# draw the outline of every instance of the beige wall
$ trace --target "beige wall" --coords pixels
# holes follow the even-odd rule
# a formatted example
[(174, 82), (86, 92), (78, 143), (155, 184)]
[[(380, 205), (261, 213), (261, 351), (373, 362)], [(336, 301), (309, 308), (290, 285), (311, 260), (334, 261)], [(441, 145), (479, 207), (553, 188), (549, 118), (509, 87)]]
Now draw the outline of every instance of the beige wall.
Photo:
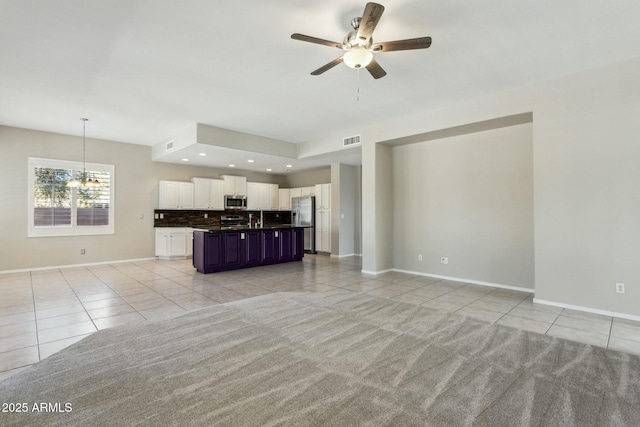
[(355, 175), (356, 185), (357, 191), (356, 189), (354, 212), (354, 254), (362, 256), (362, 166), (357, 166)]
[(360, 214), (357, 206), (360, 201), (360, 166), (355, 166), (335, 163), (331, 165), (332, 178), (331, 193), (331, 251), (332, 255), (343, 256), (349, 256), (360, 253), (356, 251), (356, 243), (359, 247), (360, 234), (359, 219), (355, 216)]
[(283, 188), (293, 188), (313, 186), (317, 184), (331, 183), (331, 167), (329, 166), (320, 168), (292, 173), (286, 176), (287, 180), (286, 185), (283, 185)]
[[(35, 157), (82, 161), (82, 141), (79, 137), (0, 126), (0, 177), (5, 184), (0, 187), (0, 231), (1, 241), (0, 271), (154, 257), (153, 211), (158, 205), (158, 181), (162, 179), (187, 181), (194, 176), (217, 178), (226, 171), (208, 168), (151, 162), (151, 147), (87, 138), (87, 160), (115, 165), (115, 184), (116, 192), (115, 231), (114, 235), (27, 238), (27, 157)], [(284, 177), (242, 172), (250, 181), (283, 183)], [(80, 255), (80, 249), (86, 249), (86, 255)]]
[[(393, 247), (394, 269), (532, 289), (534, 284), (533, 195), (532, 125), (530, 123), (448, 138), (400, 146), (393, 149), (393, 190), (394, 222)], [(449, 265), (440, 264), (441, 256), (449, 257)], [(423, 261), (417, 260), (420, 253)]]
[(393, 187), (392, 180), (392, 148), (381, 144), (369, 143), (365, 141), (362, 148), (363, 163), (362, 168), (362, 268), (363, 272), (374, 274), (392, 269), (393, 265), (393, 205), (389, 202), (393, 199), (392, 192)]
[[(640, 182), (640, 86), (637, 79), (640, 74), (640, 60), (634, 60), (548, 82), (539, 88), (544, 96), (538, 96), (534, 113), (534, 172), (536, 240), (536, 299), (640, 316)], [(626, 284), (626, 294), (615, 293), (615, 282)]]
[[(401, 119), (375, 123), (369, 128), (360, 130), (364, 140), (374, 145), (418, 134), (529, 112), (533, 112), (533, 158), (535, 277), (535, 296), (537, 301), (640, 319), (640, 271), (637, 260), (640, 249), (640, 198), (638, 194), (640, 146), (637, 141), (640, 130), (640, 85), (636, 84), (640, 71), (640, 58), (631, 60), (526, 87), (495, 94), (430, 111), (408, 115)], [(381, 197), (392, 200), (380, 176), (388, 176), (387, 167), (377, 163), (376, 149), (363, 143), (363, 270), (378, 272), (388, 269), (387, 240), (379, 237), (387, 232), (390, 223), (375, 220), (379, 213), (374, 211)], [(626, 283), (626, 294), (616, 294), (615, 282)], [(329, 146), (331, 141), (315, 141), (317, 149), (323, 145)]]
[[(640, 317), (640, 271), (637, 260), (640, 249), (640, 199), (637, 188), (640, 177), (639, 159), (640, 111), (640, 58), (631, 60), (541, 83), (469, 100), (433, 111), (424, 111), (387, 121), (378, 121), (363, 129), (339, 130), (341, 135), (362, 134), (362, 213), (363, 271), (378, 272), (394, 268), (394, 213), (392, 209), (393, 171), (391, 158), (392, 148), (380, 143), (414, 135), (533, 111), (533, 174), (534, 204), (535, 278), (536, 298), (542, 301)], [(154, 204), (157, 181), (165, 171), (190, 171), (173, 165), (158, 166), (150, 163), (148, 151), (144, 156), (138, 150), (148, 150), (134, 146), (102, 153), (105, 162), (114, 162), (119, 181), (121, 168), (125, 176), (141, 178), (141, 182), (126, 190), (127, 200), (118, 195), (117, 234), (93, 239), (95, 245), (85, 257), (74, 255), (84, 243), (81, 238), (26, 239), (26, 156), (78, 158), (78, 139), (0, 127), (0, 143), (4, 154), (0, 158), (0, 172), (6, 184), (0, 189), (2, 250), (0, 270), (42, 263), (49, 257), (55, 257), (51, 264), (91, 262), (95, 250), (106, 260), (148, 256), (153, 253), (150, 223), (137, 219), (140, 212), (150, 212)], [(335, 150), (337, 131), (323, 139), (304, 143), (317, 154)], [(626, 294), (615, 294), (615, 282), (626, 283)]]

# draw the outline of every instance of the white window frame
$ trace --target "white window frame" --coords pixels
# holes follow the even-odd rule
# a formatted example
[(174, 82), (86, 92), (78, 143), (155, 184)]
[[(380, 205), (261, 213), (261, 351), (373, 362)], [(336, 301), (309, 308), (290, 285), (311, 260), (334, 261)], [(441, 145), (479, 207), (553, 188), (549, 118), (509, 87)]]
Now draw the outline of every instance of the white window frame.
[(76, 222), (77, 196), (77, 189), (72, 187), (72, 194), (71, 225), (67, 226), (34, 226), (35, 190), (35, 168), (39, 167), (61, 169), (70, 169), (74, 172), (72, 176), (76, 176), (78, 171), (83, 172), (83, 162), (28, 157), (28, 237), (69, 236), (96, 235), (115, 234), (115, 166), (113, 165), (94, 163), (86, 163), (86, 170), (96, 170), (108, 172), (110, 177), (109, 212), (109, 224), (98, 226), (78, 226)]

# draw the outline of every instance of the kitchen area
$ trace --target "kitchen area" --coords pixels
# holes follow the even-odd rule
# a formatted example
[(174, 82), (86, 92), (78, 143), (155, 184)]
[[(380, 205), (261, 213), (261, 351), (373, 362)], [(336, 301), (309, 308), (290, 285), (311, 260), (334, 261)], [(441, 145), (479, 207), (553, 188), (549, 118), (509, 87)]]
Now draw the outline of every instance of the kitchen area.
[(155, 256), (162, 259), (193, 258), (194, 266), (202, 274), (283, 262), (300, 261), (305, 253), (331, 253), (330, 211), (331, 183), (298, 188), (280, 188), (275, 184), (248, 182), (241, 176), (222, 175), (219, 179), (193, 177), (190, 182), (182, 181), (159, 181), (159, 208), (154, 211), (155, 245)]

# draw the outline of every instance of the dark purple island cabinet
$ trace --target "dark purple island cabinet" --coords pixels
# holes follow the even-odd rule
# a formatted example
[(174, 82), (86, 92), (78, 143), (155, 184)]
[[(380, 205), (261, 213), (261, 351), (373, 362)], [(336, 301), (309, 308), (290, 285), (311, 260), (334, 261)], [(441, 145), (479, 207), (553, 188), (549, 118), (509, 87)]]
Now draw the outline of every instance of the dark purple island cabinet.
[(254, 229), (243, 228), (200, 230), (194, 230), (193, 251), (193, 264), (197, 271), (204, 274), (236, 269), (302, 260), (304, 253), (304, 227), (281, 226)]

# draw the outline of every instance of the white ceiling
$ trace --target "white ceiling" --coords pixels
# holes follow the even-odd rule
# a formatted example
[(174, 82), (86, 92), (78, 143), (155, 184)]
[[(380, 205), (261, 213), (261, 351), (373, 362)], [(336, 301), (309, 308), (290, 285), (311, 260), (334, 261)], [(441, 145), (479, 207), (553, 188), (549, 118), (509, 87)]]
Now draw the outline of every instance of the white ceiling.
[[(377, 54), (376, 58), (389, 74), (375, 81), (363, 70), (359, 76), (360, 101), (356, 99), (358, 72), (341, 65), (316, 78), (308, 73), (341, 55), (338, 49), (291, 40), (290, 35), (295, 32), (341, 42), (352, 18), (361, 15), (366, 1), (344, 0), (279, 0), (269, 1), (247, 0), (0, 0), (0, 124), (77, 135), (82, 133), (80, 117), (88, 117), (87, 136), (152, 146), (197, 122), (296, 143), (315, 139), (334, 131), (436, 108), (466, 99), (640, 56), (640, 3), (636, 0), (488, 0), (475, 2), (459, 0), (404, 0), (382, 1), (386, 9), (373, 35), (377, 42), (426, 36), (434, 38), (431, 49)], [(233, 149), (223, 154), (233, 156)]]

